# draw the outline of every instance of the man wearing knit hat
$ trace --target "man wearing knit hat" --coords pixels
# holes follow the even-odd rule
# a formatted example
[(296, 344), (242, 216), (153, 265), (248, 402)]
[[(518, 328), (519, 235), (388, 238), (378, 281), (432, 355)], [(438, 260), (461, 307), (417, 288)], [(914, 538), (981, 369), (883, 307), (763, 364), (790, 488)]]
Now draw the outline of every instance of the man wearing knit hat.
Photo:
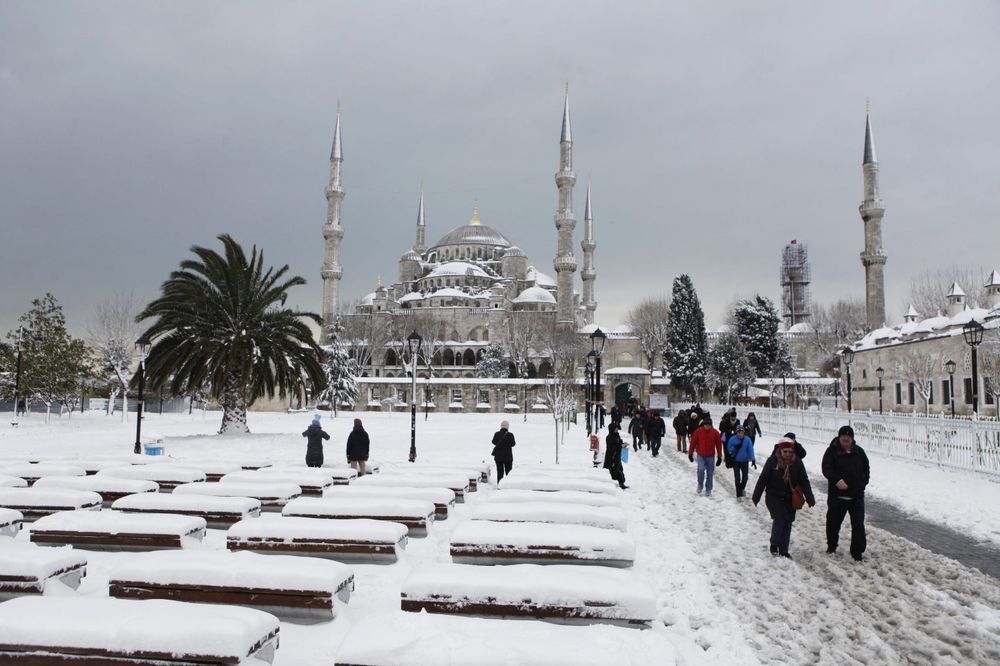
[(840, 529), (846, 514), (851, 516), (851, 539), (850, 552), (854, 560), (862, 562), (866, 546), (864, 491), (870, 480), (870, 467), (868, 458), (862, 448), (855, 443), (853, 427), (845, 425), (839, 429), (838, 436), (832, 440), (822, 459), (822, 473), (828, 481), (828, 510), (826, 520), (827, 552), (831, 554), (837, 551)]

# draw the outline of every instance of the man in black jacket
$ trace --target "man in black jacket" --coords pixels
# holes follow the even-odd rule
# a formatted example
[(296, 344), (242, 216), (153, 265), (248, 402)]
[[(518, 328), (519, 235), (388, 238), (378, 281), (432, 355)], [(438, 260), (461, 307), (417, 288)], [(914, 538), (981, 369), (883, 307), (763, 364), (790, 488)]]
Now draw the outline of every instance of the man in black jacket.
[(497, 483), (499, 484), (503, 477), (511, 471), (513, 459), (512, 449), (516, 443), (513, 434), (509, 432), (509, 422), (503, 419), (500, 429), (494, 435), (492, 439), (493, 448), (492, 453), (495, 460), (497, 471)]
[(866, 546), (864, 491), (870, 480), (870, 467), (868, 458), (862, 448), (855, 443), (853, 427), (845, 424), (839, 431), (824, 454), (822, 461), (822, 473), (828, 481), (828, 509), (826, 521), (827, 543), (827, 553), (834, 553), (838, 546), (840, 529), (845, 516), (849, 513), (851, 521), (851, 539), (850, 552), (855, 561), (862, 561)]
[(315, 415), (310, 425), (301, 435), (307, 439), (306, 465), (310, 467), (322, 467), (324, 462), (323, 447), (323, 440), (330, 440), (330, 435), (323, 430), (320, 423), (320, 415)]
[(687, 452), (687, 440), (688, 414), (687, 410), (680, 410), (673, 420), (672, 424), (675, 431), (677, 443), (677, 450), (680, 452)]
[(368, 433), (364, 430), (361, 419), (355, 417), (352, 431), (348, 438), (346, 448), (346, 455), (350, 466), (358, 471), (358, 476), (361, 477), (365, 475), (366, 471), (366, 463), (369, 459), (370, 445), (370, 441)]
[(658, 410), (651, 410), (646, 423), (645, 431), (646, 439), (648, 446), (651, 450), (654, 457), (658, 456), (662, 441), (666, 433), (666, 428), (665, 423)]

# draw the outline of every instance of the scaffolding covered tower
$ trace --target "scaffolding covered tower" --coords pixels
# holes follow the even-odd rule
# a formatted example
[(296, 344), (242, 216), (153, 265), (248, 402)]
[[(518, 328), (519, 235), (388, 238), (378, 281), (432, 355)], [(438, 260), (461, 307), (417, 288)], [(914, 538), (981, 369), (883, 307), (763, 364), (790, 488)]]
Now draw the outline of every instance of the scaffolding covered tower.
[(780, 281), (782, 289), (782, 317), (787, 331), (797, 324), (809, 322), (811, 313), (811, 301), (809, 287), (811, 280), (811, 271), (809, 263), (807, 246), (793, 239), (783, 248), (780, 275)]

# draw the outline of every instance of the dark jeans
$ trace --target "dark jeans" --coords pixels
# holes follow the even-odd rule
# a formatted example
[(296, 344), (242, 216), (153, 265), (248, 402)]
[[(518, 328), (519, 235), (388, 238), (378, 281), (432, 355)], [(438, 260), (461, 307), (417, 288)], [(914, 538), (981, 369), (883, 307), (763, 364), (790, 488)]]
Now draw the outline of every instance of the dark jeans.
[(687, 452), (687, 435), (684, 433), (676, 433), (677, 443), (677, 450), (681, 452)]
[(612, 479), (618, 482), (619, 486), (623, 488), (626, 486), (626, 482), (623, 467), (620, 463), (612, 467), (611, 467), (609, 471)]
[(651, 449), (654, 456), (658, 455), (661, 445), (661, 439), (658, 435), (650, 438), (651, 445)]
[(789, 551), (790, 537), (792, 526), (792, 521), (781, 519), (775, 519), (772, 523), (770, 542), (772, 548), (776, 548), (779, 553), (787, 555)]
[(732, 462), (737, 496), (740, 497), (744, 496), (748, 478), (749, 461), (737, 462)]
[(497, 474), (497, 482), (499, 483), (505, 475), (510, 473), (512, 466), (512, 461), (506, 461), (496, 460)]
[(633, 434), (633, 450), (637, 451), (641, 447), (643, 443), (643, 437), (640, 433), (639, 435)]
[(838, 547), (840, 529), (846, 515), (850, 514), (851, 524), (851, 540), (850, 551), (852, 555), (862, 555), (866, 549), (866, 543), (864, 498), (843, 499), (831, 494), (828, 498), (828, 508), (826, 520), (827, 544), (830, 551)]

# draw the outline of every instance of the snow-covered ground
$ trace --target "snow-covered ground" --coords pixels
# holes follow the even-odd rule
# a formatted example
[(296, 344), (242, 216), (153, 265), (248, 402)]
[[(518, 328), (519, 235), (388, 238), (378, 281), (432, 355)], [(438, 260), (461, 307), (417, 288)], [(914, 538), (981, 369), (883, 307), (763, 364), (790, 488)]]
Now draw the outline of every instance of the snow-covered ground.
[[(996, 580), (878, 529), (869, 528), (869, 552), (863, 565), (844, 555), (828, 556), (824, 553), (823, 504), (800, 513), (792, 534), (793, 561), (773, 559), (767, 551), (769, 524), (766, 509), (734, 498), (731, 475), (720, 467), (715, 497), (706, 498), (695, 495), (694, 466), (667, 441), (658, 460), (644, 452), (633, 454), (625, 469), (630, 487), (623, 495), (629, 530), (636, 540), (635, 573), (656, 595), (658, 624), (650, 631), (629, 630), (630, 647), (618, 664), (693, 664), (998, 663), (1000, 659), (1000, 588)], [(402, 560), (394, 565), (354, 565), (357, 590), (333, 622), (310, 626), (282, 623), (277, 666), (334, 662), (342, 639), (362, 620), (398, 612), (401, 583), (416, 565), (449, 562), (448, 537), (493, 490), (486, 487), (455, 508), (449, 520), (434, 524), (427, 539), (411, 539)], [(195, 415), (149, 415), (143, 430), (164, 435), (168, 454), (199, 459), (267, 459), (300, 464), (305, 450), (302, 436), (310, 414), (251, 414), (249, 437), (217, 438), (218, 414)], [(531, 414), (525, 424), (520, 416), (432, 414), (427, 422), (420, 414), (417, 422), (418, 452), (421, 462), (449, 464), (489, 461), (490, 439), (502, 418), (509, 418), (516, 438), (515, 464), (554, 462), (554, 428), (550, 416)], [(135, 426), (96, 414), (55, 419), (46, 427), (40, 418), (25, 419), (19, 429), (0, 429), (0, 459), (29, 455), (99, 455), (131, 452)], [(372, 438), (372, 459), (388, 462), (405, 460), (409, 445), (409, 415), (360, 414)], [(103, 595), (111, 568), (134, 554), (89, 553), (90, 567), (81, 594)], [(591, 457), (582, 428), (572, 427), (560, 456), (563, 465), (587, 465)], [(332, 439), (326, 447), (327, 460), (339, 460), (354, 414), (341, 414), (338, 419), (323, 418)], [(906, 484), (894, 461), (875, 459), (872, 484)], [(815, 485), (822, 486), (818, 470), (820, 447), (811, 447), (806, 463)], [(223, 532), (210, 529), (204, 547), (223, 548)], [(496, 651), (504, 642), (500, 635), (493, 645), (470, 646), (471, 651)], [(763, 455), (772, 443), (763, 438), (756, 449)], [(967, 480), (956, 474), (953, 487), (967, 487)], [(938, 481), (954, 473), (932, 470)]]

